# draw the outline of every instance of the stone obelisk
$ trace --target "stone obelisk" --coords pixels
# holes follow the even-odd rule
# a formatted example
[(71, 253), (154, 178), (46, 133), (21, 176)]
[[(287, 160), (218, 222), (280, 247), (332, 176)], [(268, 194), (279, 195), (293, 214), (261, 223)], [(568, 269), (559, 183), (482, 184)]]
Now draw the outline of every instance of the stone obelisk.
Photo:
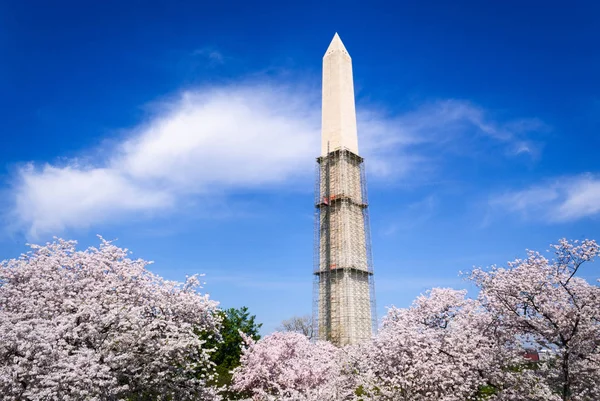
[(314, 318), (318, 338), (340, 345), (352, 344), (369, 339), (372, 335), (376, 319), (375, 314), (373, 271), (370, 244), (368, 206), (364, 168), (364, 159), (359, 155), (351, 57), (336, 32), (323, 58), (322, 109), (322, 137), (321, 156), (317, 158), (317, 181), (315, 195), (316, 217), (315, 221)]

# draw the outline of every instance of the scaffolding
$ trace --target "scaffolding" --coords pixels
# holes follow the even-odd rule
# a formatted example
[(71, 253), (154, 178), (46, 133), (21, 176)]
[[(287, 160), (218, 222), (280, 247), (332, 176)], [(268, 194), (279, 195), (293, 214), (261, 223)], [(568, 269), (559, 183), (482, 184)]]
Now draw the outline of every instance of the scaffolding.
[(366, 179), (363, 158), (346, 149), (339, 149), (330, 152), (325, 156), (317, 158), (315, 184), (314, 276), (313, 293), (313, 321), (316, 338), (329, 341), (338, 345), (354, 344), (371, 338), (376, 329), (376, 321), (374, 287)]

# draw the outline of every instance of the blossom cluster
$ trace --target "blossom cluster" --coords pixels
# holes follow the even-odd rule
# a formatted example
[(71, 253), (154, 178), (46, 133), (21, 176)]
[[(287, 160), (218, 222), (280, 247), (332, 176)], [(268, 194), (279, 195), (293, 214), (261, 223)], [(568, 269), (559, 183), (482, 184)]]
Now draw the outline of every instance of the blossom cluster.
[(204, 346), (197, 332), (218, 334), (219, 321), (215, 314), (217, 303), (196, 291), (199, 283), (196, 277), (190, 277), (185, 284), (167, 281), (147, 270), (148, 261), (129, 259), (127, 250), (102, 239), (100, 247), (78, 252), (73, 241), (57, 240), (44, 246), (33, 246), (32, 251), (18, 258), (2, 262), (0, 267), (0, 394), (7, 400), (101, 400), (136, 399), (215, 399), (215, 390), (205, 385), (214, 371), (209, 358), (211, 350)]
[(468, 276), (480, 289), (478, 296), (473, 299), (467, 298), (467, 292), (444, 288), (436, 288), (417, 298), (411, 307), (406, 309), (390, 308), (378, 333), (367, 343), (339, 348), (320, 341), (312, 342), (298, 333), (276, 333), (257, 342), (249, 341), (242, 357), (242, 365), (234, 373), (234, 388), (251, 393), (254, 400), (311, 400), (451, 401), (468, 400), (597, 401), (600, 397), (600, 287), (589, 283), (577, 275), (582, 264), (598, 257), (599, 247), (594, 241), (561, 241), (552, 248), (556, 254), (551, 260), (536, 252), (529, 252), (527, 259), (517, 259), (504, 267), (476, 268)]
[(476, 268), (466, 276), (480, 289), (476, 297), (470, 299), (466, 291), (437, 287), (418, 297), (408, 309), (390, 308), (377, 334), (369, 342), (340, 348), (297, 332), (275, 333), (256, 341), (240, 332), (245, 341), (239, 366), (233, 370), (233, 385), (217, 389), (214, 370), (212, 338), (218, 338), (221, 325), (216, 302), (198, 292), (199, 282), (195, 275), (182, 284), (165, 280), (147, 270), (148, 261), (129, 259), (129, 252), (101, 239), (100, 247), (77, 251), (75, 242), (61, 240), (35, 247), (27, 255), (0, 263), (0, 395), (6, 400), (219, 400), (223, 397), (249, 395), (256, 401), (474, 401), (478, 400), (597, 401), (600, 395), (600, 287), (581, 278), (581, 266), (597, 258), (600, 248), (594, 241), (561, 241), (552, 247), (553, 259), (531, 250), (524, 259), (517, 259), (502, 267)]

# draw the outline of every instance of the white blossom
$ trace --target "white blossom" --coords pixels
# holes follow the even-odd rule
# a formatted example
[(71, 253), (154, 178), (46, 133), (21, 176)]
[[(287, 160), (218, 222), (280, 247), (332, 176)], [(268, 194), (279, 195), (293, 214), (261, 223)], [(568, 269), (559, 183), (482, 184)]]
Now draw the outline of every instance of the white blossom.
[(238, 391), (245, 391), (251, 393), (253, 400), (262, 401), (272, 400), (285, 401), (341, 401), (350, 399), (353, 387), (346, 379), (344, 372), (345, 362), (343, 351), (328, 342), (322, 341), (310, 342), (308, 338), (302, 334), (293, 332), (276, 332), (256, 342), (246, 337), (247, 346), (243, 351), (241, 366), (234, 370), (234, 381), (233, 388)]
[(32, 251), (18, 258), (2, 262), (0, 267), (0, 392), (4, 399), (37, 400), (112, 400), (141, 397), (188, 399), (215, 399), (214, 391), (205, 385), (212, 372), (209, 352), (194, 331), (217, 332), (219, 323), (215, 318), (216, 302), (196, 292), (198, 282), (195, 276), (183, 284), (165, 280), (145, 269), (149, 262), (129, 259), (127, 249), (121, 249), (102, 239), (99, 247), (77, 252), (74, 241), (59, 240), (42, 246), (32, 246)]

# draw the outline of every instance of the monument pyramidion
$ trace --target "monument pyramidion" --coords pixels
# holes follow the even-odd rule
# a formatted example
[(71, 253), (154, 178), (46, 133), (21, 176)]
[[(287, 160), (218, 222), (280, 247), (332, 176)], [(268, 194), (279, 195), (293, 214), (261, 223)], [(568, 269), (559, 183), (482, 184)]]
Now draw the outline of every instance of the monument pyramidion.
[(376, 328), (375, 299), (369, 223), (367, 191), (364, 164), (364, 159), (359, 155), (352, 68), (352, 59), (336, 32), (323, 58), (322, 107), (322, 139), (321, 152), (316, 164), (315, 203), (315, 241), (313, 321), (317, 339), (327, 340), (337, 345), (353, 344), (370, 339)]

